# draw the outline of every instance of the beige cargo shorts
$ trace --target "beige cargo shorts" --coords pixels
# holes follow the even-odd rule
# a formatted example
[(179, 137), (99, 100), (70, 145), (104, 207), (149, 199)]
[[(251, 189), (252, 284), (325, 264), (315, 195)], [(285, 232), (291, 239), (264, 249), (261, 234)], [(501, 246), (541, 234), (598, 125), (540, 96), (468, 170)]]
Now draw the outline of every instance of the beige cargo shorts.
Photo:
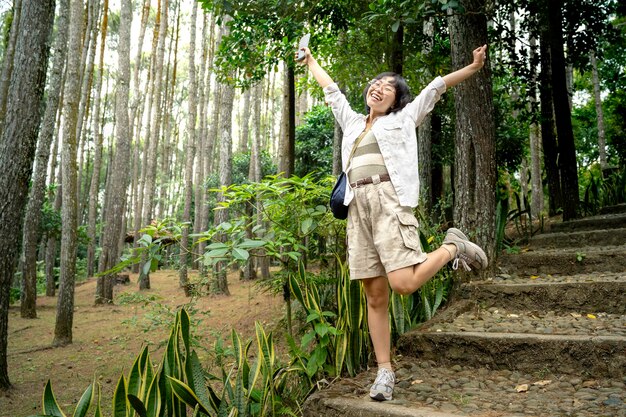
[(386, 276), (388, 272), (424, 262), (428, 256), (422, 250), (419, 239), (418, 222), (410, 207), (404, 207), (400, 205), (394, 187), (390, 181), (374, 184), (370, 184), (354, 189), (355, 195), (349, 206), (347, 229), (348, 260), (351, 279), (361, 279)]

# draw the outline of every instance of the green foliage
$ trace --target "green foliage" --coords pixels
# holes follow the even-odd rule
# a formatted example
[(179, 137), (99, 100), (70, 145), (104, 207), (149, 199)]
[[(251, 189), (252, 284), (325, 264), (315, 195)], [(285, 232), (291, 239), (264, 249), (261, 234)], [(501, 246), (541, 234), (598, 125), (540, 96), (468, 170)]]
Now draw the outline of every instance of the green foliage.
[[(185, 417), (191, 409), (194, 416), (247, 416), (299, 415), (299, 405), (310, 392), (312, 385), (301, 385), (290, 380), (291, 376), (298, 372), (298, 367), (282, 365), (278, 359), (272, 333), (266, 333), (260, 324), (256, 323), (255, 336), (256, 356), (250, 351), (253, 341), (245, 341), (233, 330), (231, 334), (232, 349), (218, 350), (220, 357), (216, 375), (208, 373), (202, 368), (199, 357), (192, 348), (191, 321), (184, 307), (177, 313), (161, 363), (155, 371), (147, 346), (143, 348), (132, 365), (127, 376), (121, 375), (114, 390), (112, 400), (112, 417), (130, 417), (136, 415), (143, 417)], [(90, 384), (78, 403), (73, 417), (84, 417), (92, 406), (95, 398), (96, 416), (100, 416), (100, 387), (95, 391), (96, 384)], [(50, 381), (44, 389), (43, 412), (48, 416), (65, 417), (53, 394)]]
[(318, 177), (326, 174), (332, 172), (333, 136), (334, 138), (334, 118), (329, 107), (324, 105), (319, 105), (312, 108), (304, 117), (304, 124), (297, 127), (296, 132), (295, 155), (295, 174), (301, 177), (309, 173), (317, 172)]
[(626, 168), (620, 170), (614, 169), (608, 170), (603, 173), (597, 164), (580, 175), (581, 180), (580, 185), (582, 192), (581, 208), (584, 214), (590, 215), (597, 214), (600, 210), (603, 207), (626, 203)]
[(289, 282), (292, 293), (305, 311), (308, 330), (302, 338), (300, 345), (296, 345), (294, 339), (289, 339), (290, 353), (295, 366), (313, 382), (327, 376), (336, 377), (346, 372), (353, 377), (366, 366), (369, 347), (369, 335), (366, 316), (365, 297), (359, 282), (350, 280), (348, 270), (338, 259), (341, 269), (340, 279), (335, 282), (337, 313), (324, 309), (320, 289), (308, 278), (302, 264), (296, 274), (291, 274)]

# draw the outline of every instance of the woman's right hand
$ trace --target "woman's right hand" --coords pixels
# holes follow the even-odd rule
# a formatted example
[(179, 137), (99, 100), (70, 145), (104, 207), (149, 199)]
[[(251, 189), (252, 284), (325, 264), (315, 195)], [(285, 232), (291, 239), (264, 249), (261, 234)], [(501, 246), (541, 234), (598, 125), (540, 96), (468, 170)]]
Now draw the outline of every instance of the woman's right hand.
[[(307, 47), (303, 47), (296, 51), (294, 55), (294, 60), (301, 65), (307, 65), (312, 57), (310, 49)], [(298, 61), (298, 55), (299, 51), (304, 51), (304, 58)]]

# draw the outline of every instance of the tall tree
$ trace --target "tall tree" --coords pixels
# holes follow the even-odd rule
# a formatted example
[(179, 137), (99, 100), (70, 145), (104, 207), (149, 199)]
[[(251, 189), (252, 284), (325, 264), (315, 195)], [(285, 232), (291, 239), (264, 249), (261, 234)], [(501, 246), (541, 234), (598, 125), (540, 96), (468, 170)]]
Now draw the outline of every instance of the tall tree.
[(108, 20), (108, 0), (104, 0), (103, 5), (103, 15), (100, 34), (101, 32), (98, 72), (95, 88), (94, 109), (92, 118), (93, 122), (92, 130), (95, 144), (93, 170), (89, 192), (88, 225), (87, 229), (89, 240), (87, 252), (87, 276), (93, 276), (94, 270), (96, 239), (96, 229), (97, 211), (99, 199), (98, 197), (100, 186), (100, 174), (102, 159), (102, 146), (103, 136), (100, 127), (100, 113), (102, 84), (104, 71), (104, 58)]
[[(123, 222), (128, 180), (128, 168), (130, 157), (131, 128), (129, 118), (130, 54), (130, 30), (132, 23), (132, 17), (131, 0), (121, 0), (119, 41), (118, 50), (118, 76), (116, 92), (116, 131), (116, 148), (113, 159), (109, 184), (105, 193), (104, 226), (102, 237), (102, 250), (100, 258), (99, 269), (102, 272), (109, 270), (118, 262), (118, 248), (120, 236), (124, 228)], [(113, 278), (110, 274), (98, 277), (95, 304), (111, 303), (113, 299)]]
[[(61, 160), (61, 168), (63, 184), (62, 191), (62, 206), (61, 210), (62, 222), (59, 295), (57, 301), (57, 309), (53, 345), (62, 346), (72, 343), (72, 338), (76, 260), (78, 216), (77, 209), (77, 177), (78, 173), (77, 158), (77, 122), (80, 97), (80, 54), (68, 54), (64, 94), (63, 117), (63, 140)], [(70, 29), (68, 43), (68, 51), (79, 51), (81, 44), (83, 13), (83, 0), (70, 0)]]
[(191, 219), (191, 209), (193, 189), (193, 165), (195, 149), (196, 123), (196, 112), (197, 108), (196, 97), (196, 65), (195, 60), (197, 14), (198, 4), (193, 2), (190, 26), (189, 67), (189, 92), (187, 122), (187, 136), (185, 148), (185, 176), (183, 221), (184, 225), (182, 231), (180, 246), (180, 255), (179, 284), (185, 291), (187, 296), (189, 290), (188, 282), (189, 244), (189, 226)]
[[(231, 185), (232, 181), (232, 113), (234, 101), (235, 89), (233, 86), (226, 84), (221, 87), (222, 95), (220, 102), (220, 109), (218, 135), (219, 151), (219, 187), (225, 187)], [(227, 279), (227, 265), (223, 262), (219, 262), (215, 267), (213, 283), (211, 289), (212, 293), (219, 294), (230, 295)], [(215, 225), (219, 225), (228, 219), (228, 214), (227, 210), (218, 210), (215, 214)], [(224, 24), (222, 28), (226, 37), (228, 34), (228, 22), (231, 18), (227, 15), (224, 20)], [(219, 192), (217, 196), (217, 203), (224, 201), (223, 193)], [(218, 238), (225, 239), (224, 235)]]
[(36, 318), (36, 299), (37, 293), (36, 282), (37, 278), (36, 263), (37, 259), (36, 254), (41, 218), (41, 210), (44, 202), (48, 164), (50, 156), (50, 148), (54, 135), (55, 122), (58, 109), (61, 90), (63, 71), (65, 63), (68, 28), (68, 18), (69, 0), (59, 0), (59, 12), (56, 22), (57, 29), (54, 44), (54, 51), (45, 111), (40, 131), (35, 159), (34, 173), (25, 216), (22, 249), (22, 278), (23, 282), (20, 308), (22, 318)]
[[(145, 197), (142, 216), (144, 226), (152, 222), (157, 164), (157, 152), (161, 126), (162, 114), (160, 105), (162, 94), (163, 67), (165, 47), (165, 40), (167, 31), (168, 9), (168, 0), (159, 0), (159, 5), (160, 9), (157, 11), (158, 33), (158, 41), (157, 53), (154, 61), (155, 65), (153, 83), (152, 98), (155, 108), (151, 125), (150, 141), (148, 145), (145, 172), (144, 195)], [(149, 276), (143, 268), (140, 273), (139, 284), (139, 289), (150, 289), (150, 283)]]
[(49, 40), (54, 20), (55, 0), (24, 0), (21, 11), (23, 20), (16, 37), (14, 61), (14, 71), (8, 91), (4, 129), (0, 141), (0, 230), (0, 389), (7, 389), (11, 386), (8, 371), (7, 351), (8, 343), (8, 316), (10, 289), (19, 248), (14, 238), (22, 233), (22, 223), (37, 140), (37, 133), (40, 122), (49, 52)]
[(568, 92), (567, 87), (562, 24), (562, 12), (563, 0), (554, 0), (547, 3), (547, 7), (550, 38), (550, 50), (552, 61), (552, 91), (554, 103), (555, 122), (558, 138), (559, 157), (558, 161), (561, 178), (561, 186), (563, 202), (563, 220), (571, 220), (578, 216), (579, 193), (578, 186), (578, 174), (575, 145), (574, 141)]
[[(494, 259), (495, 251), (494, 243), (496, 166), (495, 157), (495, 132), (491, 77), (490, 65), (486, 65), (483, 69), (467, 80), (455, 87), (454, 95), (457, 120), (456, 125), (455, 152), (455, 188), (454, 221), (458, 226), (467, 230), (475, 230), (477, 243), (484, 248), (489, 259)], [(452, 68), (460, 68), (466, 65), (473, 49), (487, 43), (487, 18), (485, 14), (485, 0), (465, 0), (460, 2), (465, 12), (455, 12), (449, 19), (452, 59)]]
[(604, 120), (604, 115), (602, 107), (602, 103), (600, 83), (599, 79), (597, 62), (595, 52), (591, 50), (590, 55), (590, 60), (592, 71), (592, 80), (594, 96), (594, 102), (596, 111), (598, 138), (599, 157), (601, 169), (605, 169), (608, 167), (606, 151), (606, 144)]
[(21, 20), (22, 0), (16, 0), (13, 4), (12, 15), (13, 13), (9, 39), (4, 55), (2, 66), (2, 71), (0, 75), (0, 132), (2, 132), (6, 113), (6, 106), (9, 88), (14, 65), (14, 60), (15, 48), (19, 31), (19, 27)]

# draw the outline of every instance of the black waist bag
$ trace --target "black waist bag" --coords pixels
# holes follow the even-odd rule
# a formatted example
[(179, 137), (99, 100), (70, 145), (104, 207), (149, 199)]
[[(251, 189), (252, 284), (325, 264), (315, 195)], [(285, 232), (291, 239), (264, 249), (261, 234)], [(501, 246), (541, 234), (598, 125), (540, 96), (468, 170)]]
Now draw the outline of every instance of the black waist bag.
[(329, 204), (334, 217), (338, 219), (343, 220), (347, 218), (348, 212), (348, 206), (344, 205), (344, 199), (346, 191), (346, 176), (343, 171), (339, 176), (333, 189), (331, 193)]

